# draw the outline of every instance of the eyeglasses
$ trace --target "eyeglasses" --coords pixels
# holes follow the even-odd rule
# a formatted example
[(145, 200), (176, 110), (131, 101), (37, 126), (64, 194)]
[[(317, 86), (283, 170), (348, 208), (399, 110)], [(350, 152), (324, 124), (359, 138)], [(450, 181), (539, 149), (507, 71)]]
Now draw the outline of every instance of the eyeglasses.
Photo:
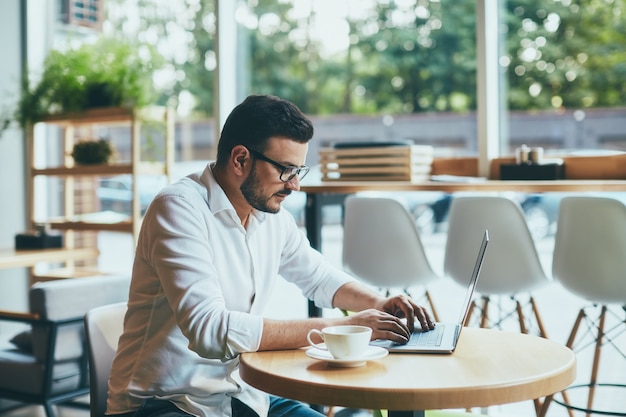
[(300, 181), (306, 176), (309, 171), (309, 167), (303, 166), (300, 167), (296, 166), (285, 166), (267, 157), (261, 153), (256, 151), (252, 149), (249, 149), (250, 153), (256, 158), (264, 161), (269, 163), (273, 165), (281, 171), (279, 177), (282, 182), (288, 182), (297, 176), (299, 181)]

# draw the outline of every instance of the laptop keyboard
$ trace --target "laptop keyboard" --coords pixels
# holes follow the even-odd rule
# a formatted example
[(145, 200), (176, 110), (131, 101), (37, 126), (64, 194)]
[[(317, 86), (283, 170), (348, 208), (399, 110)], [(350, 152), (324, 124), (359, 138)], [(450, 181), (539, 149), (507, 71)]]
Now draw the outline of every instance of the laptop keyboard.
[(407, 345), (416, 345), (439, 346), (441, 343), (444, 334), (443, 330), (445, 326), (440, 324), (436, 326), (433, 330), (427, 331), (419, 331), (412, 334), (410, 339)]

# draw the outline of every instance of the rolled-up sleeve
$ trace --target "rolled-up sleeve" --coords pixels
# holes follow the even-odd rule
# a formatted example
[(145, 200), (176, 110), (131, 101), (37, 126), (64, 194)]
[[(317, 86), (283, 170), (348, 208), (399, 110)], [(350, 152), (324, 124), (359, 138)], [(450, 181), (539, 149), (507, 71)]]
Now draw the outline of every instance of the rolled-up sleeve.
[(258, 350), (261, 338), (263, 326), (263, 321), (262, 317), (238, 312), (230, 312), (230, 321), (227, 339), (225, 355), (226, 358), (234, 358), (240, 353), (254, 351)]

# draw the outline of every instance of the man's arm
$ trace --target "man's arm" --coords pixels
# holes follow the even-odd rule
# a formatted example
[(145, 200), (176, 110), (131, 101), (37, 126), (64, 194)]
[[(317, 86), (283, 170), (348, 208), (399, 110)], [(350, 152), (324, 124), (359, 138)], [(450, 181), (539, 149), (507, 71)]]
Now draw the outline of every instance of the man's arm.
[(361, 284), (352, 282), (346, 284), (339, 288), (333, 299), (333, 306), (355, 312), (347, 317), (331, 318), (314, 318), (298, 320), (277, 320), (263, 319), (263, 330), (259, 350), (269, 350), (292, 349), (308, 345), (307, 334), (313, 328), (319, 329), (335, 325), (364, 325), (372, 328), (372, 339), (387, 339), (402, 343), (406, 343), (413, 329), (413, 319), (404, 321), (404, 317), (417, 318), (424, 328), (433, 328), (432, 320), (424, 308), (416, 305), (407, 297), (403, 295), (385, 298)]
[(343, 285), (338, 289), (333, 298), (333, 306), (344, 310), (356, 312), (371, 308), (375, 308), (380, 309), (387, 299), (378, 293), (359, 283), (355, 282), (351, 282)]

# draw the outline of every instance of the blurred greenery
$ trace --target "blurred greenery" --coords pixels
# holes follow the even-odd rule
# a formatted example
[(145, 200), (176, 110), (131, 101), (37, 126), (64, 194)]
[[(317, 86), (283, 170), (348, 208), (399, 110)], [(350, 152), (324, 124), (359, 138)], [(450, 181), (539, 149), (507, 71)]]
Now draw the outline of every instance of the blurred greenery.
[(163, 62), (151, 45), (144, 45), (121, 38), (101, 37), (92, 43), (86, 43), (79, 46), (52, 50), (45, 58), (41, 72), (35, 80), (29, 78), (27, 70), (23, 82), (17, 107), (13, 112), (3, 115), (3, 128), (7, 128), (13, 120), (23, 127), (40, 120), (45, 115), (52, 114), (83, 111), (88, 108), (114, 106), (135, 107), (154, 103), (157, 97), (153, 85), (153, 73)]
[[(439, 111), (464, 112), (476, 110), (476, 17), (474, 0), (416, 0), (364, 2), (358, 4), (367, 10), (357, 18), (347, 18), (345, 23), (350, 37), (349, 45), (338, 53), (328, 55), (319, 39), (312, 36), (317, 13), (294, 13), (292, 0), (243, 0), (238, 3), (239, 43), (242, 68), (235, 68), (243, 93), (270, 93), (289, 98), (310, 114), (353, 113), (413, 113)], [(626, 0), (510, 0), (500, 2), (503, 21), (501, 28), (500, 75), (508, 87), (506, 98), (508, 108), (514, 110), (535, 110), (624, 106), (626, 98)], [(213, 112), (215, 59), (215, 13), (213, 0), (186, 0), (178, 5), (183, 8), (168, 16), (158, 0), (139, 0), (140, 22), (136, 37), (157, 32), (156, 43), (182, 31), (186, 40), (169, 62), (173, 80), (163, 91), (163, 98), (190, 96), (195, 100), (194, 110), (206, 116)], [(123, 15), (111, 22), (122, 31), (129, 18)], [(186, 51), (186, 59), (180, 59), (181, 50)], [(127, 0), (114, 0), (118, 5)]]

